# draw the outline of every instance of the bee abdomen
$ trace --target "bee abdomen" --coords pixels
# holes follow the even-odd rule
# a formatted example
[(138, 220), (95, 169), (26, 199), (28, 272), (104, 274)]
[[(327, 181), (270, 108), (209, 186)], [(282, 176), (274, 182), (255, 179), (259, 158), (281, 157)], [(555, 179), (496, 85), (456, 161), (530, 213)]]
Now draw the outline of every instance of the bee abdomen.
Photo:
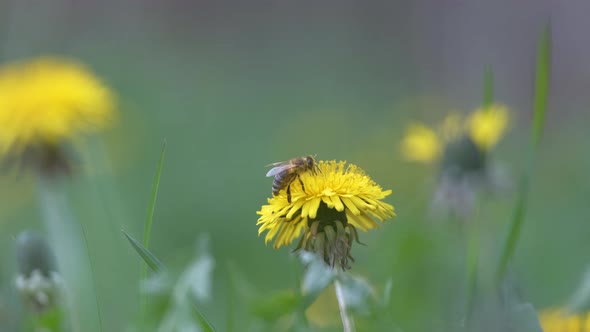
[(277, 196), (279, 192), (282, 188), (282, 185), (280, 181), (279, 182), (277, 178), (275, 178), (272, 185), (272, 191), (273, 195)]
[(276, 175), (272, 185), (272, 192), (274, 196), (278, 195), (280, 191), (286, 187), (292, 182), (296, 175), (296, 174), (285, 173), (281, 173)]

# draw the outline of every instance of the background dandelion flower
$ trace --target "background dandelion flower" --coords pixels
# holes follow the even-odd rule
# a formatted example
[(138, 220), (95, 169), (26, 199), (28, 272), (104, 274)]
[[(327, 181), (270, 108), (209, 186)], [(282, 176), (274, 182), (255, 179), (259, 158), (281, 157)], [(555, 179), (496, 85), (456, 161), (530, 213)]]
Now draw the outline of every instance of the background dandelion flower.
[(274, 249), (291, 243), (303, 233), (296, 250), (303, 249), (320, 254), (326, 263), (333, 267), (337, 265), (343, 268), (348, 268), (348, 261), (353, 240), (358, 240), (357, 228), (366, 231), (378, 227), (376, 219), (382, 221), (395, 216), (394, 207), (381, 200), (392, 193), (390, 189), (385, 191), (360, 169), (356, 165), (333, 161), (320, 161), (318, 165), (319, 173), (307, 172), (300, 175), (304, 186), (304, 191), (299, 181), (293, 181), (291, 188), (291, 202), (288, 201), (285, 189), (276, 196), (268, 199), (268, 203), (257, 212), (260, 216), (257, 223), (260, 234), (266, 231), (265, 243), (274, 240)]
[(569, 313), (560, 309), (551, 309), (542, 311), (539, 315), (540, 322), (542, 327), (545, 332), (575, 332), (590, 331), (590, 313), (577, 314)]
[(495, 146), (506, 130), (508, 123), (508, 112), (506, 107), (501, 105), (491, 105), (493, 106), (478, 109), (469, 116), (466, 121), (466, 125), (470, 136), (482, 151), (487, 151)]
[(426, 163), (430, 163), (435, 161), (438, 159), (442, 149), (440, 140), (435, 131), (421, 124), (413, 124), (408, 129), (407, 133), (402, 142), (402, 151), (404, 155), (408, 160)]
[(465, 219), (471, 215), (476, 196), (480, 189), (488, 189), (494, 192), (506, 187), (507, 180), (503, 170), (497, 165), (489, 163), (488, 153), (497, 143), (503, 135), (508, 124), (508, 112), (506, 107), (501, 105), (491, 105), (476, 110), (467, 117), (462, 117), (456, 112), (449, 113), (436, 130), (423, 125), (411, 124), (401, 143), (401, 152), (408, 161), (430, 164), (438, 163), (439, 173), (438, 185), (432, 203), (439, 215), (442, 210), (447, 210)]
[(42, 163), (41, 167), (53, 167), (64, 162), (60, 144), (76, 139), (79, 134), (97, 131), (107, 126), (112, 120), (114, 113), (114, 98), (110, 90), (104, 85), (83, 65), (74, 61), (50, 57), (42, 57), (30, 61), (13, 63), (0, 67), (0, 157), (21, 163), (33, 161)]
[(508, 125), (509, 118), (507, 108), (502, 105), (491, 105), (491, 106), (477, 109), (464, 119), (457, 112), (453, 112), (448, 115), (439, 126), (437, 131), (421, 124), (413, 124), (409, 126), (405, 136), (402, 140), (401, 145), (401, 149), (404, 156), (407, 160), (425, 163), (432, 163), (437, 161), (444, 157), (443, 151), (450, 145), (465, 139), (472, 141), (480, 152), (484, 153), (490, 150), (496, 145), (503, 135)]

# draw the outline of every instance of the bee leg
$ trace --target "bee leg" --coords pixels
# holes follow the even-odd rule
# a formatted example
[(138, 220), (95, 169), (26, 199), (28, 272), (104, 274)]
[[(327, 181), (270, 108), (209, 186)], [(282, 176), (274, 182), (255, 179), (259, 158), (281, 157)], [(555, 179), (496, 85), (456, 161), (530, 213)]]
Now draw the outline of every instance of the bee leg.
[(286, 190), (288, 203), (291, 203), (291, 189), (290, 191), (291, 184), (288, 185)]
[(297, 177), (301, 185), (303, 192), (305, 192), (305, 187), (303, 181), (302, 181), (300, 176), (298, 175)]

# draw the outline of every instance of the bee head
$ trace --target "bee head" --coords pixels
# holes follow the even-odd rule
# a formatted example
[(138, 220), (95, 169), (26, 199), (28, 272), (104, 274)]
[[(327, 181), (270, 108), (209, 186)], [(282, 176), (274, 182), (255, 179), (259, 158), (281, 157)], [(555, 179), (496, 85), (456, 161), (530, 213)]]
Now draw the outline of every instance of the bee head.
[(316, 155), (312, 156), (310, 155), (306, 157), (306, 162), (307, 168), (313, 172), (314, 173), (319, 170), (318, 164), (316, 163), (315, 158)]

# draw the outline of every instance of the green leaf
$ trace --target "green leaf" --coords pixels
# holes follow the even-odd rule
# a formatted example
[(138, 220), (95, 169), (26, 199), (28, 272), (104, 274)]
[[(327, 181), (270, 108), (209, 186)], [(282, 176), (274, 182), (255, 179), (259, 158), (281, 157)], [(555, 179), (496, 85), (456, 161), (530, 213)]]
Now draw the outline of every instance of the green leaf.
[(65, 313), (57, 307), (54, 307), (37, 315), (33, 315), (33, 323), (35, 331), (40, 330), (56, 331), (60, 331), (64, 329)]
[[(147, 250), (149, 247), (149, 242), (151, 234), (153, 219), (159, 186), (163, 165), (167, 144), (166, 140), (164, 140), (161, 150), (159, 159), (154, 178), (152, 183), (152, 187), (148, 209), (146, 214), (146, 218), (144, 226), (143, 243), (143, 247)], [(140, 273), (142, 282), (147, 279), (147, 265), (142, 265)], [(147, 300), (142, 293), (140, 296), (140, 305), (142, 313), (145, 309)]]
[(213, 332), (216, 330), (215, 329), (212, 324), (208, 321), (199, 309), (198, 307), (194, 296), (190, 296), (189, 298), (191, 303), (193, 318), (196, 319), (201, 328), (203, 332)]
[(130, 243), (139, 255), (144, 261), (154, 272), (159, 273), (164, 271), (165, 269), (162, 263), (146, 248), (142, 245), (130, 235), (124, 231), (122, 231), (127, 238)]
[(537, 51), (535, 86), (534, 112), (532, 137), (534, 148), (538, 146), (543, 131), (548, 98), (551, 55), (551, 30), (549, 25), (547, 25), (544, 30), (540, 39)]
[(551, 44), (550, 37), (550, 28), (548, 25), (541, 35), (537, 52), (536, 72), (535, 83), (534, 110), (533, 123), (531, 131), (531, 142), (528, 151), (528, 155), (519, 187), (519, 192), (510, 227), (508, 237), (503, 247), (499, 263), (496, 270), (496, 283), (501, 284), (516, 247), (524, 221), (526, 211), (527, 201), (530, 183), (534, 167), (535, 157), (543, 130), (547, 101), (549, 85), (550, 59)]
[[(162, 146), (158, 163), (155, 176), (152, 185), (152, 189), (145, 222), (144, 228), (143, 243), (143, 247), (149, 248), (149, 243), (152, 225), (155, 208), (159, 186), (165, 155), (167, 144), (165, 139)], [(147, 270), (145, 266), (142, 269), (142, 279), (145, 279), (147, 274)]]

